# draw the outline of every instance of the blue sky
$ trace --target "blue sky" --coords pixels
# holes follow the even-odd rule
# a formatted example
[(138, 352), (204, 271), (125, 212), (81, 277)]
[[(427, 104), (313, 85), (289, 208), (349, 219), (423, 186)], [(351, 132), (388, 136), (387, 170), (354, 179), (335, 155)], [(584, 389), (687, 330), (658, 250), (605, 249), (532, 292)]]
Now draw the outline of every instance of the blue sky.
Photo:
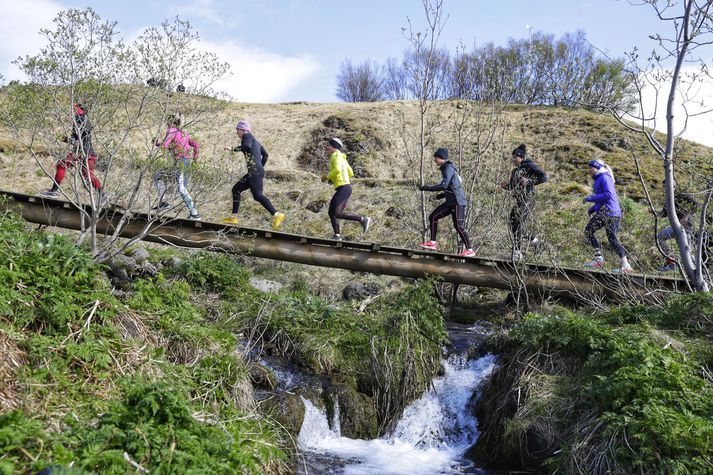
[[(368, 58), (382, 63), (389, 56), (400, 57), (408, 44), (402, 33), (409, 17), (417, 30), (424, 26), (422, 0), (172, 0), (85, 1), (81, 3), (68, 0), (24, 0), (15, 2), (5, 1), (0, 6), (0, 72), (8, 80), (19, 78), (19, 72), (8, 63), (17, 56), (37, 52), (42, 43), (36, 31), (48, 25), (60, 9), (92, 7), (105, 19), (116, 20), (125, 38), (132, 38), (145, 28), (177, 15), (190, 20), (200, 34), (202, 47), (213, 51), (232, 64), (233, 78), (220, 85), (238, 100), (250, 102), (316, 101), (323, 102), (335, 101), (335, 77), (341, 62), (348, 57), (356, 64)], [(649, 6), (634, 6), (623, 0), (444, 0), (444, 10), (448, 17), (440, 45), (453, 51), (461, 42), (469, 46), (486, 43), (505, 44), (509, 38), (526, 38), (529, 28), (558, 35), (580, 29), (585, 31), (589, 42), (613, 56), (618, 56), (638, 45), (642, 51), (650, 51), (653, 46), (647, 35), (663, 30)]]

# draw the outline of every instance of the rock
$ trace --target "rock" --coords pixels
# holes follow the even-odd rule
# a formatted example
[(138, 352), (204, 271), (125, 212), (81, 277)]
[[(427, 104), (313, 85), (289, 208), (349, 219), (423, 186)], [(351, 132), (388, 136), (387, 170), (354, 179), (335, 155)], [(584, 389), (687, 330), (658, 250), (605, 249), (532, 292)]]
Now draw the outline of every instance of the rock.
[(135, 260), (137, 264), (142, 264), (148, 260), (150, 256), (148, 252), (143, 248), (139, 247), (132, 250), (129, 255)]
[(392, 217), (396, 219), (402, 219), (404, 216), (404, 212), (400, 209), (393, 206), (391, 206), (385, 211), (385, 215), (389, 217)]
[(346, 385), (334, 385), (327, 389), (325, 396), (326, 398), (328, 419), (333, 420), (335, 409), (335, 403), (339, 405), (339, 419), (342, 436), (361, 439), (373, 439), (378, 437), (378, 425), (375, 405), (373, 400), (364, 394), (357, 391), (351, 387)]
[(276, 389), (277, 383), (274, 373), (268, 368), (258, 363), (251, 363), (249, 366), (249, 373), (250, 379), (254, 387), (272, 391)]
[(342, 291), (342, 298), (345, 300), (359, 300), (376, 295), (380, 292), (381, 288), (377, 283), (365, 283), (351, 282)]
[(260, 412), (271, 417), (284, 427), (292, 437), (296, 438), (299, 434), (304, 418), (305, 408), (300, 395), (285, 392), (275, 393), (275, 394), (268, 398), (261, 401), (258, 407)]
[(301, 192), (297, 191), (290, 191), (286, 193), (286, 196), (291, 200), (297, 202), (299, 199), (301, 195)]
[(182, 263), (182, 259), (176, 256), (171, 256), (171, 257), (164, 259), (161, 261), (164, 266), (176, 268), (177, 267)]
[(158, 274), (158, 270), (156, 266), (148, 262), (144, 262), (144, 263), (136, 267), (135, 271), (137, 275), (143, 276), (147, 276), (154, 277)]
[(307, 209), (315, 213), (319, 213), (322, 209), (326, 203), (326, 201), (321, 199), (319, 200), (313, 201), (306, 205), (306, 209)]
[(111, 259), (110, 264), (111, 274), (119, 280), (129, 280), (134, 273), (137, 266), (136, 261), (131, 257), (120, 254)]
[(268, 293), (272, 293), (277, 294), (281, 289), (283, 285), (277, 282), (267, 280), (259, 279), (252, 277), (249, 280), (249, 285), (263, 292)]

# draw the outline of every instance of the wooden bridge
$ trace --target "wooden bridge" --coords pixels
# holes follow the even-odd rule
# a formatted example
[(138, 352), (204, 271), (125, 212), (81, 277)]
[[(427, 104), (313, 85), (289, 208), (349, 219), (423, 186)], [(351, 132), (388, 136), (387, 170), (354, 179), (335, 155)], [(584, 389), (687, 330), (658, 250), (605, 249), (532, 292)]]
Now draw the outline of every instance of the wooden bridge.
[[(516, 291), (526, 289), (528, 293), (543, 296), (565, 296), (583, 300), (618, 300), (623, 299), (658, 300), (670, 293), (688, 290), (683, 279), (655, 275), (635, 274), (618, 275), (605, 272), (521, 262), (515, 263), (503, 260), (478, 257), (465, 258), (450, 254), (386, 246), (377, 243), (340, 241), (216, 223), (155, 216), (142, 213), (132, 213), (111, 207), (101, 212), (96, 231), (102, 234), (118, 233), (121, 237), (132, 238), (145, 233), (143, 240), (190, 248), (201, 248), (213, 251), (245, 254), (265, 258), (317, 266), (340, 268), (355, 271), (415, 278), (432, 277), (448, 282)], [(82, 230), (82, 211), (73, 204), (60, 200), (0, 190), (0, 196), (4, 197), (4, 207), (16, 212), (29, 222), (77, 230)], [(91, 214), (91, 209), (86, 207), (84, 213)]]

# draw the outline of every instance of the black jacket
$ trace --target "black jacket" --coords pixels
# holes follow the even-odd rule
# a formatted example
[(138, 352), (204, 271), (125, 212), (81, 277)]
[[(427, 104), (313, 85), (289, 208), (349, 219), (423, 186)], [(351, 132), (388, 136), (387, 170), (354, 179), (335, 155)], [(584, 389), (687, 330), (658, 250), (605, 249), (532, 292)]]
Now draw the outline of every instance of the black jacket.
[(426, 185), (419, 187), (423, 191), (445, 191), (446, 204), (453, 205), (467, 205), (467, 201), (464, 190), (462, 185), (462, 181), (454, 164), (450, 161), (446, 161), (440, 168), (442, 175), (442, 181), (435, 185)]
[(80, 116), (75, 116), (72, 133), (69, 141), (75, 148), (74, 153), (79, 155), (96, 156), (95, 152), (93, 148), (91, 136), (93, 130), (93, 126), (84, 114)]
[[(534, 193), (536, 185), (546, 182), (548, 178), (544, 171), (537, 166), (530, 158), (525, 158), (520, 165), (516, 167), (512, 170), (507, 189), (511, 190), (513, 194), (518, 201), (525, 201), (532, 197)], [(528, 183), (524, 186), (520, 183), (520, 179), (524, 177), (528, 179)]]
[(245, 133), (242, 138), (240, 146), (234, 148), (233, 151), (238, 152), (243, 152), (246, 158), (246, 166), (249, 175), (264, 174), (264, 167), (268, 159), (268, 153), (264, 147), (260, 143), (251, 133)]

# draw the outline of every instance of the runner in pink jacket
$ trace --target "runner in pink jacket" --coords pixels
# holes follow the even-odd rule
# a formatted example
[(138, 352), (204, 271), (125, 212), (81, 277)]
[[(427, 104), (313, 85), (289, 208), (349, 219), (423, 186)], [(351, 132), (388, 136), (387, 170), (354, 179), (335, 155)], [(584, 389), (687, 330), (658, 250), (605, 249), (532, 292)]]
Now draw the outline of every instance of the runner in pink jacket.
[(192, 159), (196, 160), (199, 155), (199, 145), (195, 140), (191, 139), (189, 134), (181, 129), (181, 116), (177, 114), (168, 116), (168, 129), (163, 141), (157, 141), (155, 145), (168, 151), (173, 156), (173, 167), (159, 170), (154, 174), (153, 179), (158, 191), (158, 204), (153, 209), (159, 211), (170, 208), (170, 204), (164, 201), (166, 189), (166, 180), (171, 179), (176, 181), (180, 195), (189, 211), (189, 219), (200, 220), (201, 218), (187, 189), (188, 179), (188, 173), (190, 165), (192, 148)]

